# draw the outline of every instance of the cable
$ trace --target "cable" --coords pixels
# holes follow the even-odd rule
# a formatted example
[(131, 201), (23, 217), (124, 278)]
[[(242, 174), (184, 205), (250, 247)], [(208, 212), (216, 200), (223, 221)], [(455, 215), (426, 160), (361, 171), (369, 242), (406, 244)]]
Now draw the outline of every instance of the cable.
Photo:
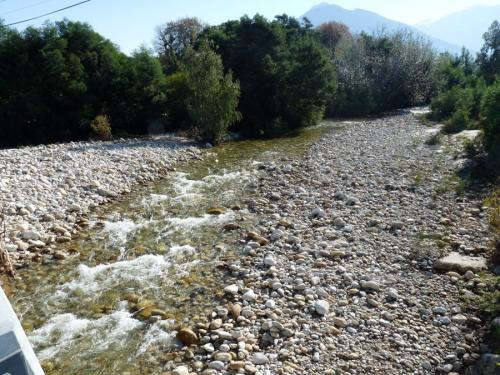
[[(1, 14), (3, 16), (13, 13), (30, 8), (43, 4), (54, 1), (55, 0), (44, 0), (30, 5), (12, 10)], [(3, 1), (1, 0), (0, 0), (1, 3)], [(6, 0), (2, 0), (4, 1)]]
[(41, 18), (58, 12), (72, 8), (83, 4), (92, 1), (90, 0), (86, 0), (57, 10), (56, 10), (42, 15), (16, 22), (4, 25), (5, 26), (10, 26), (26, 22)]

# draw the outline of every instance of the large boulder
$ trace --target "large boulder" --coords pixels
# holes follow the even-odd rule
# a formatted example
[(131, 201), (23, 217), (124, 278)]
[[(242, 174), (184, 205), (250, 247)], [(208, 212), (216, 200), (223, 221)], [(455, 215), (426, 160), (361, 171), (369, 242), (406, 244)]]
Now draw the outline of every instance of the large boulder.
[(448, 255), (438, 260), (434, 264), (434, 269), (442, 271), (455, 271), (459, 272), (464, 273), (469, 270), (473, 272), (478, 272), (487, 269), (486, 259), (482, 257), (474, 257), (462, 255), (456, 252), (453, 252)]

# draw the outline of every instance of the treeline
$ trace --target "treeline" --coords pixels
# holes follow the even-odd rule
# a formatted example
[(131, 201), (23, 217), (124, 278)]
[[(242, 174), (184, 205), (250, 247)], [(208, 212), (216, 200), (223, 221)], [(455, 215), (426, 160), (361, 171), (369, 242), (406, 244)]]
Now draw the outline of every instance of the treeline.
[(438, 94), (431, 102), (432, 116), (435, 120), (443, 121), (445, 125), (443, 130), (448, 133), (456, 133), (466, 129), (482, 129), (483, 140), (482, 144), (492, 160), (500, 164), (500, 25), (496, 20), (484, 35), (484, 45), (475, 59), (465, 48), (460, 56), (442, 55), (437, 63), (438, 85)]
[(216, 26), (207, 26), (192, 17), (158, 26), (155, 50), (139, 49), (130, 56), (121, 53), (115, 45), (98, 34), (87, 24), (65, 21), (20, 31), (0, 26), (0, 147), (94, 138), (107, 139), (114, 135), (139, 135), (159, 131), (185, 130), (202, 139), (216, 143), (224, 141), (228, 129), (239, 132), (248, 137), (270, 137), (315, 124), (325, 116), (359, 116), (426, 103), (440, 89), (436, 67), (437, 56), (428, 42), (405, 32), (352, 35), (345, 25), (334, 23), (325, 24), (316, 29), (307, 21), (301, 22), (285, 15), (270, 20), (258, 15), (252, 18), (246, 17)]

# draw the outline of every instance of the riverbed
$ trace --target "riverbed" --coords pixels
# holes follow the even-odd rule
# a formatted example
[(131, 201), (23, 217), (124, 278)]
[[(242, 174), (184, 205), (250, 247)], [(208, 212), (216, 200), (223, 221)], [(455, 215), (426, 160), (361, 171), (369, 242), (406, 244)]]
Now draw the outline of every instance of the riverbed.
[(164, 178), (91, 212), (88, 218), (88, 228), (81, 231), (69, 242), (58, 245), (58, 250), (70, 256), (61, 261), (43, 258), (41, 263), (31, 263), (28, 268), (18, 271), (19, 278), (15, 281), (7, 281), (10, 297), (47, 374), (156, 374), (179, 345), (175, 338), (175, 330), (183, 324), (205, 322), (223, 288), (222, 275), (217, 269), (218, 263), (238, 256), (240, 249), (236, 246), (240, 231), (253, 227), (255, 218), (247, 208), (259, 181), (259, 166), (303, 154), (314, 141), (324, 134), (340, 127), (342, 123), (326, 122), (321, 125), (292, 136), (270, 141), (247, 141), (235, 142), (211, 149), (203, 159), (183, 163)]

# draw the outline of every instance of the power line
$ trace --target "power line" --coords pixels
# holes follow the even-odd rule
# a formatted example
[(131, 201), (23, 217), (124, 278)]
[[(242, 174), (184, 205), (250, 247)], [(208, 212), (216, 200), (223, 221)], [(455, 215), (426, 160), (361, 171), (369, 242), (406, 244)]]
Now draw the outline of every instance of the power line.
[(86, 0), (63, 8), (44, 14), (38, 16), (8, 24), (4, 25), (5, 26), (10, 26), (30, 21), (34, 20), (50, 15), (78, 6), (91, 1), (92, 0)]
[[(3, 13), (2, 12), (2, 16), (3, 16), (17, 12), (23, 10), (27, 9), (43, 4), (54, 1), (55, 0), (46, 0), (42, 1), (29, 5), (19, 8)], [(1, 3), (3, 1), (1, 0), (0, 0)], [(2, 0), (4, 1), (6, 0)]]

